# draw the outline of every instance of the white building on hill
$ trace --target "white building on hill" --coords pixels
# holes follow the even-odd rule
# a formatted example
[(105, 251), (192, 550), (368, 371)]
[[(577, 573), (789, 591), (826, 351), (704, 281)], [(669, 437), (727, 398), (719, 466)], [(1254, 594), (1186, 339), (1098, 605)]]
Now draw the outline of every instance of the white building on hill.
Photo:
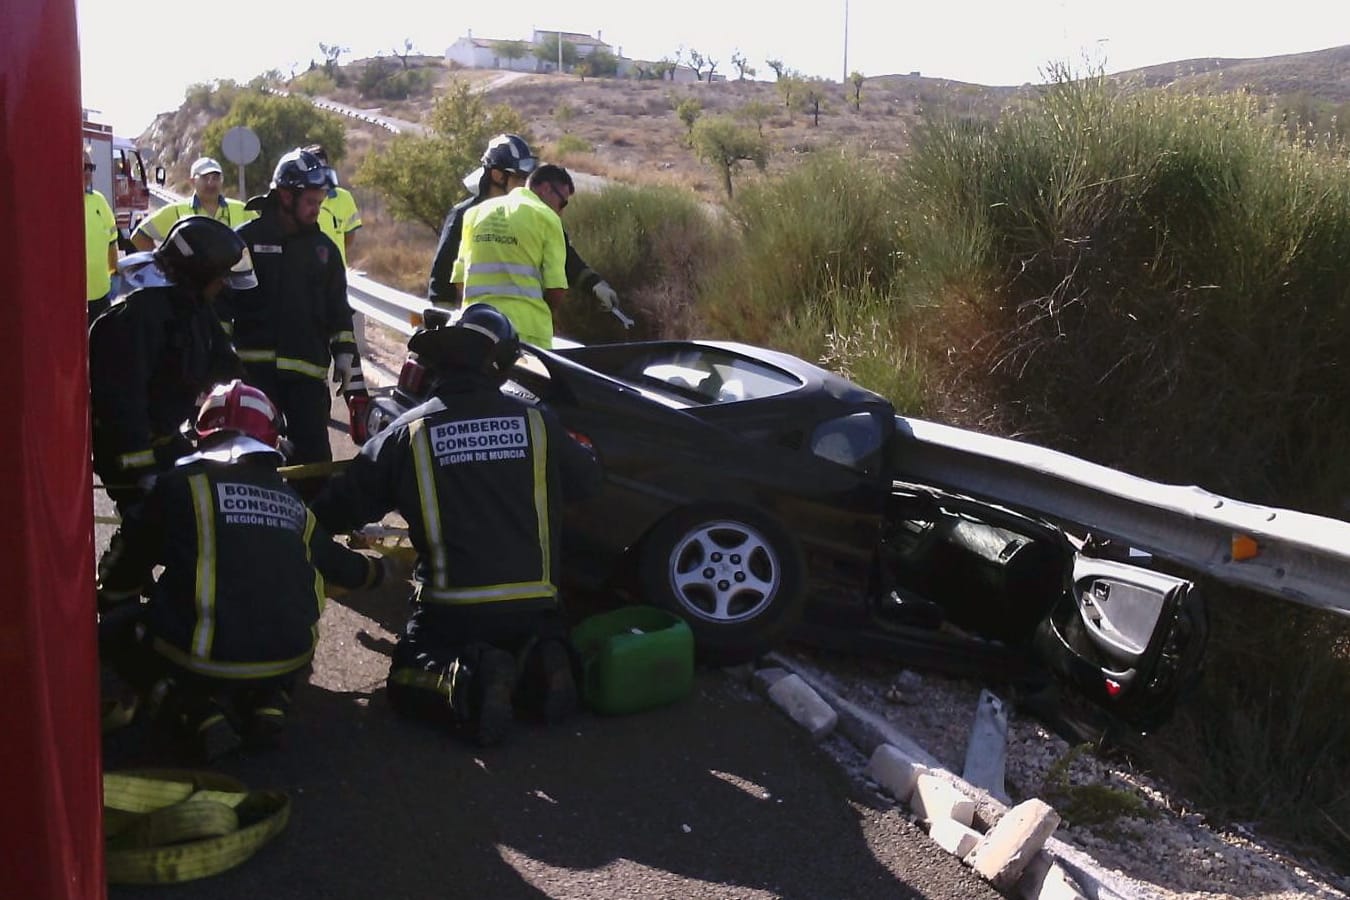
[[(623, 56), (621, 48), (616, 48), (603, 40), (599, 31), (593, 36), (583, 33), (533, 29), (531, 39), (478, 38), (470, 31), (447, 48), (445, 55), (446, 60), (467, 68), (482, 68), (544, 73), (558, 71), (557, 60), (541, 60), (535, 54), (536, 48), (557, 38), (574, 46), (579, 60), (583, 60), (595, 52), (607, 52), (618, 60), (617, 75), (624, 78), (638, 78), (641, 71), (655, 71), (656, 62), (629, 59)], [(681, 64), (673, 67), (664, 78), (679, 83), (692, 83), (698, 80), (696, 73), (687, 65)]]
[(535, 72), (552, 72), (558, 69), (556, 60), (540, 60), (534, 53), (540, 45), (558, 38), (576, 48), (577, 57), (581, 60), (600, 50), (619, 57), (612, 45), (603, 41), (599, 32), (594, 36), (582, 33), (534, 29), (530, 40), (492, 38), (488, 39), (474, 37), (471, 30), (448, 48), (445, 53), (446, 60), (468, 68), (488, 68)]

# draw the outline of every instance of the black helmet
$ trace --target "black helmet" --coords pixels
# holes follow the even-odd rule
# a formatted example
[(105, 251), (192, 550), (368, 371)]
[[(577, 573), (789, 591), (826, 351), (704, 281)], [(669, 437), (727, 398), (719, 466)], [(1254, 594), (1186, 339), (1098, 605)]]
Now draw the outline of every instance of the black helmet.
[(176, 283), (200, 289), (223, 275), (229, 287), (242, 290), (258, 286), (250, 255), (243, 239), (226, 224), (208, 216), (195, 215), (182, 218), (172, 226), (161, 245), (154, 253), (155, 262)]
[(453, 368), (466, 369), (504, 377), (521, 355), (521, 345), (515, 328), (509, 319), (495, 307), (485, 303), (477, 303), (465, 308), (454, 324), (447, 324), (448, 317), (438, 310), (428, 310), (423, 319), (429, 326), (413, 334), (407, 347), (432, 368)]
[(336, 186), (336, 180), (331, 168), (313, 152), (307, 149), (296, 148), (283, 155), (276, 166), (270, 187), (274, 189), (283, 188), (302, 190), (309, 188), (319, 188), (328, 189)]
[(496, 136), (489, 143), (481, 159), (481, 165), (486, 169), (495, 169), (527, 175), (537, 167), (538, 161), (525, 140), (518, 135), (504, 133)]

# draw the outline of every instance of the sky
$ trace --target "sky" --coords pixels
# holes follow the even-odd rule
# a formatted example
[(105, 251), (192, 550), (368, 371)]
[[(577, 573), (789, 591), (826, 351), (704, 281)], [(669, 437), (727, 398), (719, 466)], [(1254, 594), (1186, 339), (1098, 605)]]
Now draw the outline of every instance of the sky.
[[(795, 0), (777, 5), (749, 0), (681, 0), (662, 4), (615, 0), (514, 0), (510, 3), (438, 3), (425, 0), (330, 0), (318, 6), (297, 7), (270, 0), (229, 0), (211, 20), (202, 4), (136, 8), (118, 0), (77, 0), (84, 105), (121, 135), (136, 137), (162, 112), (179, 108), (188, 85), (224, 79), (244, 82), (267, 70), (300, 71), (321, 58), (320, 43), (349, 48), (342, 61), (401, 51), (410, 39), (416, 52), (439, 55), (460, 36), (528, 40), (534, 28), (597, 34), (627, 57), (658, 60), (691, 49), (720, 62), (717, 72), (735, 78), (732, 53), (741, 52), (762, 79), (773, 80), (765, 59), (780, 59), (787, 68), (840, 81), (852, 70), (867, 76), (913, 72), (984, 85), (1010, 85), (1044, 81), (1050, 64), (1110, 72), (1198, 57), (1252, 58), (1310, 51), (1350, 44), (1350, 4), (1325, 0), (1283, 0), (1254, 7), (1225, 0), (971, 0), (910, 5), (890, 0)], [(510, 8), (512, 19), (493, 11)]]

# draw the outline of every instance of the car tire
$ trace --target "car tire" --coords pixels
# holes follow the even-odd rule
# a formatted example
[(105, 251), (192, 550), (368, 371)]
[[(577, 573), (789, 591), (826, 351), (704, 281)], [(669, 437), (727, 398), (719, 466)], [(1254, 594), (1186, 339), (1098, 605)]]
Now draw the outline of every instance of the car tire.
[(799, 545), (781, 525), (761, 513), (740, 507), (700, 506), (676, 512), (655, 528), (644, 544), (640, 559), (640, 577), (646, 601), (680, 615), (692, 630), (699, 659), (712, 664), (727, 665), (748, 661), (770, 649), (800, 618), (806, 595), (806, 573)]

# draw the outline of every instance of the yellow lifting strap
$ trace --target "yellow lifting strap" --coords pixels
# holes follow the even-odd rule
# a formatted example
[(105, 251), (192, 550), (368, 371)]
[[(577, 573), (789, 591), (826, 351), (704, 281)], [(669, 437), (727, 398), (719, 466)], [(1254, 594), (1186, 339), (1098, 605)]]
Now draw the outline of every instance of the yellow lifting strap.
[(233, 778), (211, 772), (179, 770), (138, 770), (103, 773), (104, 803), (105, 861), (108, 882), (116, 884), (162, 884), (188, 881), (214, 875), (242, 863), (285, 828), (290, 814), (290, 799), (284, 792), (250, 791)]

